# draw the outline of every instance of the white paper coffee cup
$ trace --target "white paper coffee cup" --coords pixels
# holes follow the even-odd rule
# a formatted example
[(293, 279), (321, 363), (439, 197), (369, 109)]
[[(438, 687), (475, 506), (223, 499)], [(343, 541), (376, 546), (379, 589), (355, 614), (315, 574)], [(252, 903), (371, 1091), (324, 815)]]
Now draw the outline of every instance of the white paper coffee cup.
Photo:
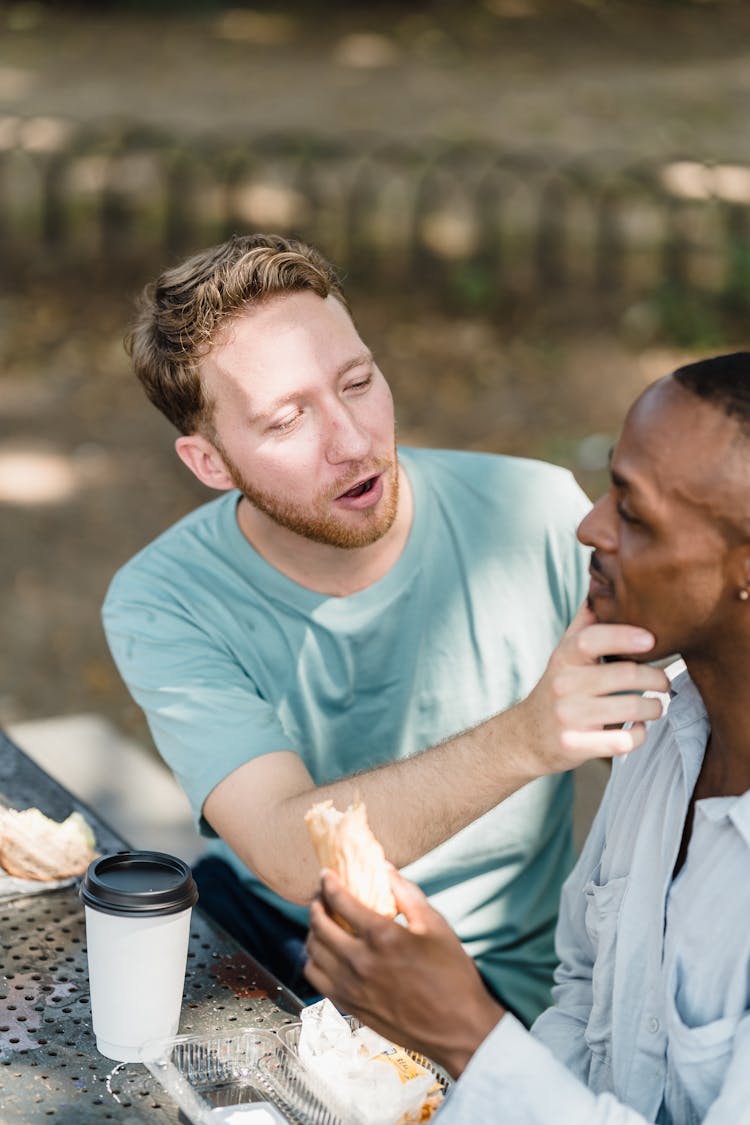
[(189, 866), (177, 857), (150, 851), (128, 851), (100, 857), (89, 866), (79, 891), (85, 907), (87, 946), (92, 1019), (98, 1050), (108, 1058), (125, 1062), (143, 1061), (142, 1047), (146, 1042), (177, 1034), (184, 985), (191, 911), (198, 896)]

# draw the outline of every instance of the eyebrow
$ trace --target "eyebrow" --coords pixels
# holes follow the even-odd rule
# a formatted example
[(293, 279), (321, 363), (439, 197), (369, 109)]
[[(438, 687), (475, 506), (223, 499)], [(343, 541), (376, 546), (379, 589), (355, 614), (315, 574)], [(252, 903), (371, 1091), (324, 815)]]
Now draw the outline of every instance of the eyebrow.
[(608, 470), (613, 484), (620, 489), (625, 489), (629, 488), (629, 482), (623, 477), (612, 467), (612, 462), (615, 448), (613, 445), (609, 450), (607, 460)]
[[(265, 411), (248, 414), (250, 423), (261, 421), (270, 417), (285, 406), (295, 402), (299, 397), (299, 392), (293, 391), (274, 400)], [(350, 371), (366, 364), (371, 364), (375, 361), (372, 352), (366, 350), (347, 361), (336, 371), (335, 378), (339, 379)]]
[(372, 352), (366, 350), (345, 363), (337, 372), (337, 377), (340, 377), (356, 367), (374, 363), (374, 357)]
[(613, 485), (622, 492), (628, 494), (628, 497), (640, 507), (650, 508), (652, 502), (649, 497), (648, 490), (645, 495), (642, 488), (637, 479), (635, 483), (612, 468), (610, 459), (610, 475)]

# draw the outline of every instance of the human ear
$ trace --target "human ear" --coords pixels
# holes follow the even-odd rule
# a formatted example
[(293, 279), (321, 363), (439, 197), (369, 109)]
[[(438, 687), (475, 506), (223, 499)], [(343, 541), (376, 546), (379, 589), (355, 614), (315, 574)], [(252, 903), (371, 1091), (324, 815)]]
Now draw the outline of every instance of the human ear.
[(175, 442), (175, 448), (179, 457), (192, 473), (207, 487), (218, 490), (228, 490), (236, 487), (219, 452), (211, 442), (201, 434), (194, 434), (180, 436)]
[(727, 569), (728, 590), (732, 599), (738, 599), (743, 602), (750, 601), (750, 543), (741, 543), (734, 547), (730, 554), (728, 571)]

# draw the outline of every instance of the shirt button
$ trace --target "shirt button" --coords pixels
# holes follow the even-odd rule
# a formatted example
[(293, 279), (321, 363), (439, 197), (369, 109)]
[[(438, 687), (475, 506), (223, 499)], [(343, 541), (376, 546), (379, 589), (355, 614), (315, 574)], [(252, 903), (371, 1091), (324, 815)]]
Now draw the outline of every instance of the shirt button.
[(654, 1016), (650, 1016), (647, 1021), (647, 1027), (649, 1031), (654, 1034), (658, 1032), (660, 1028), (660, 1024), (659, 1020)]

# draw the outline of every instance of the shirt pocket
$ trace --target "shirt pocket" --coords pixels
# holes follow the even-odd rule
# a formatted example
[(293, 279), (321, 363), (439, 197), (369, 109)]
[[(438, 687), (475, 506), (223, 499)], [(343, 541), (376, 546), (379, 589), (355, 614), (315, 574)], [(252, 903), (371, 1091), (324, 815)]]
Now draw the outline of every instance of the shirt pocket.
[(670, 1080), (671, 1085), (680, 1090), (681, 1096), (700, 1112), (700, 1121), (719, 1094), (734, 1050), (736, 1035), (741, 1015), (724, 1016), (701, 1024), (691, 1026), (684, 1021), (675, 998), (676, 973), (672, 973), (665, 1004)]
[(601, 1058), (609, 1058), (611, 1052), (613, 987), (616, 955), (618, 922), (623, 899), (628, 881), (627, 877), (617, 877), (602, 885), (592, 881), (584, 887), (585, 903), (584, 923), (593, 948), (592, 993), (591, 1009), (585, 1033), (585, 1040), (590, 1050)]

